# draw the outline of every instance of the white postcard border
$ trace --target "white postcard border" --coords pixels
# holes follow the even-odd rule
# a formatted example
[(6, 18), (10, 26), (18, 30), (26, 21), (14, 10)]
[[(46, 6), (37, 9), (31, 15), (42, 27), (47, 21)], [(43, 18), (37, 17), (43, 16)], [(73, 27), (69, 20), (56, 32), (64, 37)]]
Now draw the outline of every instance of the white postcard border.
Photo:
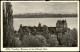
[[(28, 47), (24, 48), (26, 47), (22, 47), (18, 48), (20, 47), (14, 48), (3, 48), (3, 2), (34, 2), (32, 1), (1, 1), (1, 51), (79, 51), (79, 1), (48, 1), (51, 2), (77, 2), (78, 4), (78, 9), (77, 7), (78, 15), (78, 47)], [(45, 1), (33, 1), (36, 2), (47, 2)]]

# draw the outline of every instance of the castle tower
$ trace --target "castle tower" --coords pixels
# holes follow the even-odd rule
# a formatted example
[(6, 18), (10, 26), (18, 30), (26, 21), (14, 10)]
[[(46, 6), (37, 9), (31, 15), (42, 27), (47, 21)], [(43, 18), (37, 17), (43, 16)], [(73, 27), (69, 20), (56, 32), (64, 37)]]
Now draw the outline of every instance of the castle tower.
[(41, 27), (41, 23), (39, 21), (38, 27)]
[(38, 26), (38, 31), (41, 32), (41, 23), (39, 23)]
[(58, 20), (56, 24), (56, 31), (60, 31), (60, 28), (61, 20)]
[(18, 31), (20, 34), (22, 31), (22, 25), (21, 23)]
[(64, 24), (64, 28), (67, 28), (67, 23), (65, 19), (64, 22), (65, 20)]

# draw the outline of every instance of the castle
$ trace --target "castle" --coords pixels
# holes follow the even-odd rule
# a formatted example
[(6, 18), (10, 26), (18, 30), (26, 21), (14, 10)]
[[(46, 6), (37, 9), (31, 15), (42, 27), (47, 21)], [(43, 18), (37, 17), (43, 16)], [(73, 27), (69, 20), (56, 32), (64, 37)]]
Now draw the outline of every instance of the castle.
[[(31, 26), (22, 26), (22, 24), (20, 25), (20, 27), (18, 31), (21, 35), (20, 35), (22, 37), (23, 35), (26, 35), (26, 34), (28, 35), (30, 33), (30, 34), (32, 34), (32, 35), (40, 34), (40, 35), (43, 35), (45, 38), (48, 38), (50, 34), (50, 35), (53, 34), (57, 36), (57, 39), (59, 41), (59, 43), (61, 45), (61, 37), (65, 34), (65, 32), (67, 32), (67, 21), (66, 20), (59, 20), (56, 22), (56, 27), (47, 27), (46, 25), (43, 25), (42, 27), (41, 23), (38, 24), (38, 27), (34, 26), (32, 28)], [(27, 33), (29, 33), (27, 34)]]
[(58, 20), (56, 24), (56, 27), (48, 27), (45, 25), (41, 26), (41, 23), (38, 24), (38, 27), (34, 26), (33, 27), (29, 26), (22, 26), (22, 24), (21, 24), (19, 29), (18, 32), (23, 32), (28, 31), (32, 33), (35, 31), (39, 32), (43, 32), (44, 26), (47, 27), (48, 31), (48, 32), (53, 34), (57, 32), (60, 33), (65, 33), (63, 32), (67, 30), (63, 30), (67, 28), (67, 24), (66, 20)]
[(28, 26), (22, 26), (22, 24), (21, 24), (19, 29), (18, 32), (23, 32), (28, 31), (32, 33), (35, 31), (39, 32), (43, 32), (43, 30), (44, 26), (46, 26), (48, 29), (49, 33), (55, 33), (56, 29), (55, 27), (48, 27), (45, 25), (42, 26), (41, 27), (41, 23), (39, 23), (37, 28), (35, 25), (34, 27)]
[(60, 32), (67, 28), (67, 24), (66, 20), (58, 20), (56, 24), (56, 31), (59, 32)]

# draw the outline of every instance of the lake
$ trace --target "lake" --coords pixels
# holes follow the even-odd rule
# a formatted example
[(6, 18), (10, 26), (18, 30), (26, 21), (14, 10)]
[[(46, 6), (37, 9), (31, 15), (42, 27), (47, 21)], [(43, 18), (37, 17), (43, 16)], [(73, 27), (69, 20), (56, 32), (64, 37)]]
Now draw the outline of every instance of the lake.
[(66, 20), (67, 21), (67, 25), (70, 29), (77, 28), (78, 20), (77, 18), (13, 18), (14, 23), (13, 21), (14, 30), (18, 30), (20, 26), (21, 23), (23, 27), (24, 26), (38, 26), (39, 23), (41, 23), (41, 25), (47, 25), (48, 27), (52, 26), (50, 27), (56, 27), (56, 24), (57, 20)]

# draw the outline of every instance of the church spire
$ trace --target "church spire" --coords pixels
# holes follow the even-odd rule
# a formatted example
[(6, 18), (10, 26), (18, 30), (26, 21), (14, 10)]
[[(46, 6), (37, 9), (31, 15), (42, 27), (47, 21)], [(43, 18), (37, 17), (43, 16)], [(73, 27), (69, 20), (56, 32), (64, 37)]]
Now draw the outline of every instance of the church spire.
[(39, 21), (38, 27), (41, 27), (41, 23)]

